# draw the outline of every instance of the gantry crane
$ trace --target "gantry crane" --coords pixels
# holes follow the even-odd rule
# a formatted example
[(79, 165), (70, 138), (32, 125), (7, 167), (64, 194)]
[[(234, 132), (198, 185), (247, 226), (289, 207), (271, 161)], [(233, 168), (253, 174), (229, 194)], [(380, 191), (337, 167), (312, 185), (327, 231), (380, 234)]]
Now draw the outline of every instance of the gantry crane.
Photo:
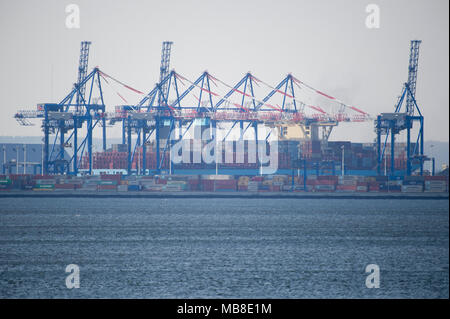
[[(420, 40), (411, 40), (410, 55), (408, 73), (408, 82), (404, 83), (401, 94), (396, 104), (394, 113), (382, 113), (378, 115), (375, 124), (375, 129), (377, 136), (377, 152), (378, 156), (377, 171), (378, 175), (381, 175), (381, 168), (385, 154), (386, 145), (389, 135), (391, 136), (391, 152), (390, 175), (395, 176), (395, 135), (399, 134), (403, 129), (407, 131), (406, 153), (407, 159), (407, 164), (406, 175), (411, 175), (412, 167), (413, 162), (418, 162), (420, 166), (420, 174), (423, 175), (423, 162), (428, 159), (424, 155), (424, 118), (418, 106), (415, 98), (415, 94), (417, 77)], [(419, 130), (416, 142), (411, 150), (411, 132), (414, 121), (419, 121)], [(405, 112), (400, 112), (406, 96), (406, 103)], [(381, 141), (381, 135), (387, 135), (383, 144)], [(413, 115), (417, 109), (418, 115)]]
[[(128, 161), (127, 170), (130, 175), (131, 171), (131, 166), (137, 146), (142, 145), (143, 161), (142, 169), (144, 176), (146, 173), (146, 146), (148, 142), (149, 133), (156, 129), (158, 138), (156, 138), (157, 158), (158, 163), (160, 160), (160, 151), (159, 153), (160, 143), (159, 134), (161, 123), (158, 121), (150, 121), (154, 118), (149, 114), (137, 114), (133, 112), (130, 112), (126, 118), (122, 118), (122, 144), (127, 144), (128, 150)], [(167, 105), (167, 98), (169, 87), (168, 81), (163, 81), (169, 76), (170, 58), (172, 42), (168, 41), (164, 41), (162, 45), (159, 83), (157, 85), (157, 97), (158, 105)], [(137, 139), (134, 147), (132, 150), (132, 134), (137, 133)], [(133, 111), (133, 106), (126, 106), (122, 108), (124, 111)], [(114, 123), (115, 119), (112, 119), (112, 123)]]
[[(103, 145), (105, 150), (106, 140), (105, 107), (100, 79), (100, 70), (96, 67), (87, 75), (88, 58), (90, 42), (82, 42), (81, 44), (78, 80), (71, 92), (62, 100), (58, 103), (49, 103), (37, 104), (37, 111), (20, 111), (15, 114), (15, 118), (21, 123), (23, 119), (42, 118), (42, 127), (44, 134), (43, 171), (44, 174), (53, 173), (70, 173), (77, 174), (79, 164), (77, 160), (82, 158), (87, 143), (87, 151), (89, 159), (89, 173), (92, 173), (92, 143), (93, 131), (99, 122), (103, 122)], [(66, 159), (64, 149), (69, 145), (73, 139), (73, 155), (70, 159)], [(79, 145), (79, 141), (78, 130), (82, 128), (84, 123), (86, 123), (86, 135)], [(55, 134), (54, 141), (50, 150), (50, 134)], [(59, 151), (55, 151), (55, 146), (59, 138)], [(85, 96), (85, 86), (89, 87), (87, 96)], [(66, 139), (66, 134), (71, 131), (71, 133)]]

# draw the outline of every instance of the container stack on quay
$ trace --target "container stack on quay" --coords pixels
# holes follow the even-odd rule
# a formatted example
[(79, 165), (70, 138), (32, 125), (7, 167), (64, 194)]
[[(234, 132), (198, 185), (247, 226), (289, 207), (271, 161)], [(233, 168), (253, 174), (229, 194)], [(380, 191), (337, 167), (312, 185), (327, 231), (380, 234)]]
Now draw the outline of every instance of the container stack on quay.
[(357, 176), (349, 176), (345, 175), (343, 176), (339, 176), (338, 179), (338, 183), (336, 187), (336, 191), (339, 192), (356, 192), (357, 188), (358, 178)]
[(87, 178), (83, 181), (82, 187), (78, 190), (82, 191), (86, 191), (93, 192), (97, 191), (99, 182), (100, 182), (100, 177), (98, 176), (91, 176), (93, 177)]
[(7, 190), (9, 190), (12, 182), (11, 181), (6, 175), (0, 175), (0, 191)]
[(420, 176), (405, 176), (402, 182), (401, 187), (401, 192), (408, 193), (410, 193), (423, 192), (424, 186), (424, 178)]
[(449, 179), (444, 176), (427, 176), (425, 177), (424, 186), (424, 191), (427, 192), (448, 192), (448, 180)]
[(249, 187), (250, 177), (246, 176), (240, 176), (238, 179), (238, 191), (248, 191), (249, 189)]
[(260, 182), (252, 180), (248, 182), (247, 191), (250, 192), (258, 192)]
[(218, 192), (237, 191), (237, 180), (231, 175), (200, 175), (200, 190), (207, 192)]
[(41, 175), (36, 175), (34, 176), (33, 177), (33, 182), (31, 182), (28, 186), (32, 187), (33, 191), (51, 191), (55, 190), (55, 185), (60, 185), (64, 183), (60, 179), (60, 178), (54, 176), (48, 175), (49, 176)]
[(311, 179), (311, 186), (314, 185), (314, 190), (318, 192), (332, 192), (336, 190), (336, 186), (338, 183), (338, 178), (339, 177), (330, 175), (330, 176), (325, 175), (323, 176), (316, 176), (316, 179)]
[(363, 192), (416, 193), (426, 192), (433, 193), (441, 193), (448, 192), (448, 176), (397, 176), (393, 177), (381, 176), (361, 176), (309, 175), (305, 178), (301, 175), (296, 176), (288, 175), (243, 176), (223, 175), (166, 175), (142, 176), (115, 174), (105, 174), (89, 176), (51, 175), (38, 175), (12, 174), (10, 175), (0, 175), (0, 191), (26, 190), (31, 191), (55, 191), (62, 192), (66, 191), (87, 192), (180, 192), (184, 191), (195, 192), (249, 192), (253, 193), (262, 192), (335, 192), (342, 193)]

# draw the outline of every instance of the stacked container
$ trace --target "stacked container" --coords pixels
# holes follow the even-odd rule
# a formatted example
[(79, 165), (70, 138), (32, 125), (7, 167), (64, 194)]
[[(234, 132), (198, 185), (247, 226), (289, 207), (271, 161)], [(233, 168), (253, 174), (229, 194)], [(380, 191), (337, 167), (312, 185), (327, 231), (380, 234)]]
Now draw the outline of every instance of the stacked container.
[(250, 179), (248, 176), (240, 176), (238, 180), (238, 191), (248, 191), (248, 186)]
[(41, 178), (37, 179), (35, 179), (35, 184), (33, 190), (36, 191), (50, 191), (54, 190), (55, 186), (56, 182), (57, 184), (56, 176), (52, 177), (48, 176), (42, 176)]
[[(337, 176), (328, 175), (325, 175), (321, 176), (317, 176), (314, 183), (314, 190), (318, 192), (334, 192), (337, 184), (338, 180)], [(308, 179), (307, 181), (307, 186), (308, 184)]]
[(248, 182), (248, 187), (247, 187), (249, 192), (258, 192), (258, 189), (261, 182), (260, 181), (256, 181), (252, 180)]
[(4, 191), (12, 189), (11, 188), (11, 180), (7, 177), (4, 175), (0, 175), (0, 191)]
[(356, 176), (353, 176), (346, 175), (342, 176), (338, 176), (338, 184), (336, 187), (336, 192), (355, 192), (357, 188), (357, 184), (358, 180)]
[(424, 183), (424, 191), (427, 192), (447, 192), (448, 190), (448, 177), (446, 176), (425, 176)]

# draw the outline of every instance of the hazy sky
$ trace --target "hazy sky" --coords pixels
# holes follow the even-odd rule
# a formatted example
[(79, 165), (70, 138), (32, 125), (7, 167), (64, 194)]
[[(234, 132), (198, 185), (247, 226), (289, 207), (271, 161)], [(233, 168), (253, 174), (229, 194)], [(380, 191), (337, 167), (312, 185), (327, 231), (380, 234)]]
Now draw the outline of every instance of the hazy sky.
[[(35, 109), (37, 102), (58, 102), (67, 95), (76, 80), (80, 43), (83, 39), (92, 41), (89, 67), (98, 66), (106, 72), (145, 92), (150, 91), (159, 77), (161, 42), (167, 40), (174, 42), (170, 67), (193, 80), (206, 70), (233, 85), (248, 71), (274, 86), (289, 72), (306, 82), (350, 104), (356, 105), (373, 115), (383, 112), (392, 112), (397, 98), (407, 77), (410, 40), (419, 39), (423, 41), (420, 49), (419, 70), (416, 96), (425, 118), (425, 140), (448, 141), (449, 127), (449, 41), (449, 0), (341, 1), (234, 0), (134, 1), (48, 1), (10, 1), (0, 0), (0, 85), (2, 96), (0, 104), (0, 135), (41, 135), (40, 126), (22, 127), (12, 118), (18, 109)], [(368, 142), (374, 139), (373, 122), (359, 124), (342, 124), (332, 133), (331, 140), (351, 140), (357, 142)], [(81, 29), (67, 29), (65, 23), (66, 17), (65, 6), (72, 2), (80, 7)], [(368, 29), (364, 23), (367, 16), (365, 9), (372, 2), (380, 7), (380, 29)], [(109, 110), (122, 101), (112, 98), (106, 101)], [(120, 137), (120, 126), (112, 129), (111, 135)]]

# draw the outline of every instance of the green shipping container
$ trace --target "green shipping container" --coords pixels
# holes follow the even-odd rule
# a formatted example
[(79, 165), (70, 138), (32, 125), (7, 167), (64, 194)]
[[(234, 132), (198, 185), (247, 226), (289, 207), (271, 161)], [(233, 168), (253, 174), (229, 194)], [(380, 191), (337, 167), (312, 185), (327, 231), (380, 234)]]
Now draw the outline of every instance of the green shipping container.
[(99, 185), (117, 185), (117, 181), (113, 180), (103, 180), (99, 182)]
[(54, 184), (38, 184), (34, 187), (36, 188), (45, 189), (53, 189), (55, 187)]

